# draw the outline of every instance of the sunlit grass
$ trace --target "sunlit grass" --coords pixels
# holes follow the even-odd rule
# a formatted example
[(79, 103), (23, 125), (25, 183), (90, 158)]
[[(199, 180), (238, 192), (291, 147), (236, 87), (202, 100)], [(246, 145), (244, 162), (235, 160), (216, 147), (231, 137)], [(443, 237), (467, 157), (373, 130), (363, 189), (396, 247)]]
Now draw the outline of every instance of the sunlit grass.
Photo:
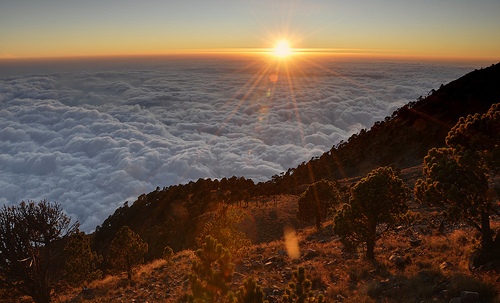
[[(331, 231), (332, 220), (324, 222), (323, 228), (319, 231), (314, 226), (295, 228), (297, 243), (301, 250), (300, 259), (291, 258), (287, 253), (284, 230), (278, 231), (276, 223), (293, 219), (296, 212), (297, 199), (285, 196), (278, 196), (275, 201), (271, 199), (251, 202), (249, 207), (243, 208), (253, 215), (254, 223), (259, 222), (258, 228), (268, 230), (276, 234), (272, 239), (249, 246), (232, 261), (236, 264), (232, 287), (236, 290), (247, 276), (253, 276), (260, 286), (271, 290), (278, 297), (293, 279), (293, 270), (302, 265), (314, 286), (313, 291), (324, 293), (328, 302), (400, 302), (404, 301), (447, 302), (463, 290), (476, 291), (491, 302), (499, 302), (494, 300), (495, 292), (500, 290), (497, 280), (498, 276), (490, 272), (470, 272), (468, 268), (468, 257), (476, 242), (474, 230), (461, 228), (442, 235), (424, 227), (425, 221), (420, 222), (421, 227), (404, 228), (387, 235), (377, 242), (376, 255), (376, 262), (367, 261), (363, 256), (363, 246), (353, 253), (346, 253), (337, 238)], [(123, 301), (140, 298), (144, 301), (176, 301), (183, 294), (190, 291), (187, 275), (191, 270), (191, 261), (195, 259), (194, 250), (185, 250), (175, 254), (170, 265), (164, 260), (155, 260), (138, 268), (131, 283), (126, 282), (125, 275), (110, 276), (89, 285), (96, 295), (95, 302), (107, 302), (119, 296)], [(398, 268), (389, 260), (391, 255), (396, 253), (409, 261), (403, 268)], [(416, 236), (423, 241), (420, 246), (412, 246), (409, 241), (410, 235)], [(82, 289), (77, 289), (72, 297), (67, 294), (56, 302), (67, 302), (79, 293)], [(306, 257), (311, 251), (315, 252), (313, 257)], [(384, 285), (399, 285), (396, 287), (384, 287)]]

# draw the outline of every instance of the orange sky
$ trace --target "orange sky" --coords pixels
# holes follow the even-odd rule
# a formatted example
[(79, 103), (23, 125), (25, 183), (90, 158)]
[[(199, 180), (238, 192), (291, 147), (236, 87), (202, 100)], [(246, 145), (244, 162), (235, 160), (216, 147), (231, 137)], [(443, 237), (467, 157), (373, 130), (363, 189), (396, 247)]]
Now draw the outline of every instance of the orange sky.
[(0, 58), (17, 58), (162, 54), (215, 51), (251, 51), (271, 48), (279, 39), (287, 38), (294, 47), (345, 56), (395, 58), (500, 60), (500, 17), (500, 1), (493, 0), (465, 1), (454, 0), (426, 1), (365, 0), (356, 2), (319, 0), (309, 1), (237, 0), (231, 1), (218, 0), (208, 1), (195, 0), (170, 2), (149, 0), (145, 1), (91, 0), (87, 1), (61, 0), (28, 0), (0, 2)]

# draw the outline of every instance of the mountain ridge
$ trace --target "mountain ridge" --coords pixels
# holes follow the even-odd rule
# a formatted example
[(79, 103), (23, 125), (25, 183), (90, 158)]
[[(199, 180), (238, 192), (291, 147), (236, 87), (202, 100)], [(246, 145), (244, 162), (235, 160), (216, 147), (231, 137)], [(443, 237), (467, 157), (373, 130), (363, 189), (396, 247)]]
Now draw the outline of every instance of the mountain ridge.
[(214, 211), (219, 204), (250, 203), (275, 200), (278, 195), (285, 194), (299, 195), (306, 189), (307, 185), (322, 179), (345, 181), (360, 176), (379, 166), (390, 165), (403, 169), (420, 165), (429, 148), (443, 146), (445, 136), (460, 117), (475, 113), (483, 113), (494, 103), (500, 102), (500, 62), (489, 67), (473, 71), (431, 92), (426, 96), (405, 105), (384, 120), (376, 123), (368, 130), (362, 130), (357, 134), (353, 135), (345, 142), (341, 142), (322, 155), (278, 175), (273, 176), (271, 180), (256, 184), (251, 180), (239, 177), (224, 178), (220, 180), (202, 179), (179, 185), (174, 185), (141, 195), (130, 207), (127, 202), (106, 219), (101, 226), (97, 227), (93, 235), (93, 246), (100, 254), (107, 255), (107, 250), (113, 237), (122, 226), (127, 225), (144, 239), (148, 243), (150, 248), (146, 259), (151, 260), (160, 257), (164, 247), (169, 246), (176, 251), (194, 247), (196, 243), (196, 236), (210, 217), (204, 215)]

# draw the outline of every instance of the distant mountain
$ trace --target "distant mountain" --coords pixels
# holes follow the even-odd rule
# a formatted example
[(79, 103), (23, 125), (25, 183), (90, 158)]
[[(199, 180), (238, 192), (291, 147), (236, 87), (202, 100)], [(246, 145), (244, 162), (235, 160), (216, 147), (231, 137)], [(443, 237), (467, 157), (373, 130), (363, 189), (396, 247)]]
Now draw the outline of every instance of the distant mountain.
[(95, 249), (100, 253), (105, 255), (111, 241), (116, 233), (123, 225), (127, 225), (149, 243), (148, 259), (160, 258), (163, 248), (168, 245), (176, 250), (192, 247), (195, 243), (196, 234), (211, 217), (206, 214), (215, 209), (218, 204), (252, 200), (258, 198), (272, 200), (272, 195), (283, 194), (299, 194), (312, 182), (323, 179), (335, 180), (360, 176), (379, 166), (394, 165), (402, 169), (421, 164), (423, 158), (430, 148), (443, 146), (447, 133), (460, 117), (475, 113), (485, 113), (492, 104), (500, 102), (500, 62), (487, 68), (476, 70), (448, 84), (442, 86), (428, 95), (404, 106), (382, 121), (376, 123), (370, 128), (352, 136), (345, 142), (341, 142), (322, 155), (276, 176), (269, 181), (256, 184), (251, 180), (235, 177), (219, 180), (203, 179), (183, 185), (177, 185), (161, 189), (142, 195), (131, 205), (126, 204), (118, 209), (99, 226), (93, 236)]

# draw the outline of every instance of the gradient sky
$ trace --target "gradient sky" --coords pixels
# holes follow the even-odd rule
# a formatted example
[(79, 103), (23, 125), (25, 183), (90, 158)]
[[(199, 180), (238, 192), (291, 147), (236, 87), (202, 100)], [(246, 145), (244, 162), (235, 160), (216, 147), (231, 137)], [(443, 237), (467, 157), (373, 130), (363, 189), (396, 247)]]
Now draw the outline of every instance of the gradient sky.
[(258, 49), (271, 47), (279, 38), (288, 38), (294, 47), (323, 51), (372, 56), (499, 60), (500, 56), (500, 0), (410, 0), (368, 0), (348, 1), (316, 0), (312, 1), (238, 0), (192, 0), (176, 1), (144, 0), (140, 1), (124, 0), (26, 0), (16, 1), (0, 0), (0, 58), (60, 57), (71, 56), (129, 55), (180, 53), (190, 51)]

